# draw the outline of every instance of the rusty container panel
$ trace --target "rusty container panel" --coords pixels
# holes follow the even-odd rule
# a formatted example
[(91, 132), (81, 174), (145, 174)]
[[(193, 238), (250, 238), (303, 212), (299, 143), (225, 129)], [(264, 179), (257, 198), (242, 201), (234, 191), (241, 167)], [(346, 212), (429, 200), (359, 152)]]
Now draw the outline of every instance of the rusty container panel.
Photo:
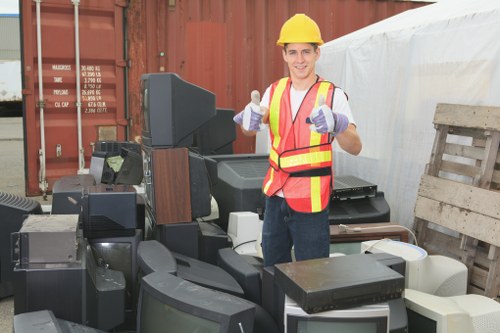
[[(39, 19), (37, 19), (37, 2), (30, 0), (21, 1), (23, 95), (24, 117), (26, 195), (37, 195), (44, 192), (39, 185), (46, 179), (49, 192), (54, 182), (62, 176), (75, 174), (81, 169), (89, 167), (93, 143), (98, 140), (126, 140), (125, 84), (124, 35), (123, 23), (125, 3), (114, 0), (93, 0), (77, 1), (76, 12), (72, 0), (48, 0), (40, 1)], [(81, 115), (81, 151), (79, 148), (77, 105), (78, 98), (77, 79), (78, 71), (80, 76)], [(41, 38), (36, 37), (38, 24)], [(78, 158), (82, 149), (84, 158)], [(75, 36), (76, 25), (80, 29)], [(45, 134), (41, 138), (42, 126)], [(76, 49), (77, 43), (79, 50), (79, 58)], [(41, 90), (39, 74), (41, 70)], [(77, 58), (81, 63), (77, 67)], [(43, 112), (43, 123), (40, 121)], [(44, 156), (40, 155), (44, 148)]]
[[(323, 40), (329, 41), (404, 11), (426, 5), (426, 2), (383, 0), (311, 0), (305, 1), (283, 0), (245, 0), (237, 1), (215, 0), (130, 0), (127, 12), (128, 29), (127, 36), (130, 63), (128, 92), (131, 123), (131, 138), (139, 138), (141, 131), (139, 84), (141, 74), (167, 71), (179, 74), (183, 79), (199, 85), (215, 93), (217, 107), (234, 109), (237, 113), (250, 101), (250, 93), (254, 88), (263, 92), (268, 85), (286, 75), (287, 70), (283, 62), (280, 48), (275, 44), (283, 23), (295, 13), (305, 13), (314, 19), (321, 28)], [(238, 136), (234, 146), (235, 153), (252, 153), (256, 147), (254, 138), (244, 136), (237, 130)]]

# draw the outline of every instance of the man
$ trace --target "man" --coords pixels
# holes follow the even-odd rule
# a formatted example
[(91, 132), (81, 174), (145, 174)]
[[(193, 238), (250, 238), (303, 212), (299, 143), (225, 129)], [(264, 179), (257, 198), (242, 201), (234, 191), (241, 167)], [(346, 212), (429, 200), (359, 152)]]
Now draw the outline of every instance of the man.
[(235, 122), (241, 125), (244, 135), (254, 135), (259, 131), (261, 122), (269, 124), (271, 144), (269, 160), (270, 166), (264, 181), (263, 190), (266, 195), (266, 203), (262, 236), (262, 247), (265, 266), (292, 261), (291, 251), (292, 246), (296, 261), (329, 256), (329, 225), (328, 216), (333, 177), (331, 142), (335, 139), (343, 150), (356, 156), (363, 148), (344, 92), (329, 82), (322, 79), (316, 74), (315, 65), (320, 56), (320, 46), (323, 42), (319, 28), (313, 20), (304, 14), (296, 14), (283, 24), (277, 44), (283, 47), (282, 57), (287, 64), (290, 76), (273, 83), (265, 92), (259, 107), (253, 92), (252, 102), (246, 106), (244, 111), (235, 116)]

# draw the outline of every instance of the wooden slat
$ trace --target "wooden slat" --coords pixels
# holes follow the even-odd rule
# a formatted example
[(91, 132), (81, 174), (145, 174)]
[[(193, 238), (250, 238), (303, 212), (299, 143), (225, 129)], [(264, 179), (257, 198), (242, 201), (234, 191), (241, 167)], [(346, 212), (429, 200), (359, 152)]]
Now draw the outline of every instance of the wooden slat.
[[(498, 220), (500, 217), (500, 193), (479, 188), (469, 185), (445, 179), (427, 175), (423, 175), (421, 179), (420, 186), (418, 192), (419, 196), (438, 201), (457, 207), (461, 210), (470, 211), (481, 215), (485, 215), (495, 219), (500, 223)], [(500, 234), (497, 233), (498, 238), (500, 238)], [(494, 230), (488, 230), (490, 233)], [(478, 224), (474, 222), (478, 227)]]
[(480, 173), (479, 177), (477, 181), (477, 186), (485, 189), (489, 189), (491, 182), (493, 172), (495, 165), (498, 152), (499, 148), (500, 136), (500, 132), (495, 131), (487, 138), (485, 150), (485, 155), (482, 160)]
[(477, 267), (473, 267), (470, 275), (469, 284), (471, 284), (478, 287), (483, 290), (483, 294), (486, 287), (486, 282), (488, 275), (488, 271), (484, 269)]
[(420, 196), (418, 196), (416, 201), (415, 216), (422, 219), (438, 224), (479, 240), (498, 246), (500, 245), (500, 237), (498, 237), (500, 230), (500, 224), (498, 219), (497, 219), (444, 203), (439, 201), (433, 200)]
[(447, 143), (445, 147), (444, 154), (452, 156), (458, 156), (478, 160), (482, 160), (484, 156), (484, 148), (478, 147), (467, 146), (458, 144), (451, 143)]
[(447, 134), (448, 130), (448, 126), (437, 126), (436, 130), (436, 134), (431, 154), (431, 158), (429, 163), (426, 167), (426, 173), (432, 175), (437, 176), (441, 167), (442, 158), (445, 147)]
[[(485, 133), (485, 129), (470, 128), (451, 126), (448, 130), (448, 134), (452, 134), (458, 136), (468, 137), (472, 138), (472, 140), (473, 146), (484, 147), (484, 141), (486, 140)], [(438, 125), (441, 126), (443, 125)]]
[(485, 292), (485, 296), (492, 297), (496, 297), (500, 288), (500, 248), (491, 246), (490, 251), (489, 257), (490, 261), (490, 265), (488, 269), (488, 274), (486, 280)]
[(480, 106), (474, 106), (451, 104), (438, 104), (436, 110), (434, 118), (434, 124), (440, 124), (444, 125), (465, 127), (472, 128), (476, 128), (500, 131), (500, 107)]
[(440, 171), (442, 171), (465, 176), (470, 177), (474, 177), (478, 175), (480, 170), (479, 166), (468, 165), (455, 162), (447, 161), (442, 160), (441, 164)]

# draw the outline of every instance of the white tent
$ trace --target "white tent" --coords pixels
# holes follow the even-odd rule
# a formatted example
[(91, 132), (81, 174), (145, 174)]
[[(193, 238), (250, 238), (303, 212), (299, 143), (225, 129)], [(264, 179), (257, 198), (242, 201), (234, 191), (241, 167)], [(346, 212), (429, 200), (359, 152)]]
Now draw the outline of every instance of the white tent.
[(383, 191), (391, 209), (391, 220), (410, 227), (413, 223), (414, 216), (413, 211), (420, 179), (430, 158), (435, 132), (432, 121), (437, 103), (445, 103), (500, 106), (500, 0), (444, 0), (437, 3), (405, 12), (327, 43), (321, 47), (321, 57), (317, 65), (318, 73), (346, 91), (363, 141), (363, 152), (357, 157), (353, 157), (337, 149), (335, 156), (336, 175), (354, 175), (374, 183)]

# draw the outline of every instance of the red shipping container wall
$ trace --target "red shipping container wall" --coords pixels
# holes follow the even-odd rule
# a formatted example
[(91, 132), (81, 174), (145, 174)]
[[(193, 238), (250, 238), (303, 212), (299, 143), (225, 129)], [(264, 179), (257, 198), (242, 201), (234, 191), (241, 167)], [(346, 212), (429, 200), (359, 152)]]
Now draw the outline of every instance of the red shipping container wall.
[[(75, 8), (70, 0), (45, 0), (40, 3), (40, 20), (37, 20), (36, 2), (29, 0), (22, 0), (21, 17), (22, 24), (23, 88), (26, 191), (26, 195), (37, 195), (41, 193), (39, 182), (46, 180), (48, 186), (46, 190), (50, 191), (55, 180), (66, 175), (75, 175), (79, 169), (89, 167), (93, 143), (98, 140), (124, 140), (126, 135), (125, 102), (125, 77), (123, 16), (125, 3), (109, 0), (84, 0), (77, 6), (80, 67), (77, 65), (75, 27)], [(80, 83), (82, 136), (82, 146), (85, 164), (80, 167), (77, 122), (77, 69), (79, 69)], [(40, 150), (42, 146), (40, 114), (43, 108), (45, 153), (40, 159)], [(40, 28), (41, 42), (40, 51), (38, 46), (37, 29), (38, 23)], [(39, 88), (39, 74), (41, 70), (43, 87)], [(43, 162), (45, 162), (45, 175), (43, 175)]]
[[(234, 109), (238, 113), (250, 100), (250, 92), (255, 89), (261, 92), (271, 83), (287, 74), (281, 55), (281, 49), (276, 43), (282, 24), (295, 13), (305, 13), (316, 21), (320, 27), (325, 42), (341, 36), (401, 12), (428, 4), (408, 1), (346, 0), (315, 0), (303, 1), (281, 0), (150, 0), (130, 0), (127, 12), (128, 57), (130, 61), (128, 94), (131, 119), (130, 138), (140, 139), (141, 130), (139, 87), (139, 78), (143, 73), (160, 72), (175, 72), (188, 81), (201, 86), (215, 93), (217, 107)], [(243, 136), (238, 130), (238, 138), (234, 145), (234, 153), (249, 153), (255, 150), (255, 139)]]

